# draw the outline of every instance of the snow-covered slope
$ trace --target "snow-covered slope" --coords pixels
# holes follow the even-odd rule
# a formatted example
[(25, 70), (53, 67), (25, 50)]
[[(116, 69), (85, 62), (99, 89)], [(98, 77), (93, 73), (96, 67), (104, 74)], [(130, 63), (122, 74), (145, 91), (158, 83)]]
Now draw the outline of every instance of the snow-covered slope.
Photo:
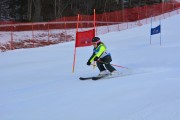
[[(159, 45), (159, 34), (152, 36), (152, 45), (149, 44), (150, 34), (150, 25), (123, 31), (110, 33), (99, 36), (101, 39), (107, 46), (112, 55), (113, 62), (111, 63), (127, 67), (131, 70), (132, 74), (128, 76), (110, 79), (95, 81), (90, 80), (86, 81), (81, 81), (77, 78), (81, 76), (92, 76), (98, 74), (98, 69), (87, 66), (86, 63), (92, 52), (92, 47), (77, 48), (77, 54), (76, 65), (74, 75), (72, 72), (74, 42), (65, 43), (41, 48), (15, 50), (2, 53), (0, 53), (0, 120), (180, 120), (180, 71), (180, 53), (180, 42), (179, 38), (180, 24), (179, 25), (180, 15), (178, 15), (162, 21), (162, 46)], [(120, 71), (124, 71), (124, 69), (116, 67)], [(154, 27), (160, 22), (153, 23)]]

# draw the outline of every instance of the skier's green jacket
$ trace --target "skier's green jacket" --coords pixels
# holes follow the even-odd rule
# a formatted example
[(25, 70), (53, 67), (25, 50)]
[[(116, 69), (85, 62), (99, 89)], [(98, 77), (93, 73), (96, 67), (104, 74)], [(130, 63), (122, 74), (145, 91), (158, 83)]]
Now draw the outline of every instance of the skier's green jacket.
[(102, 58), (108, 55), (110, 55), (110, 53), (108, 53), (106, 49), (107, 49), (105, 45), (101, 42), (97, 47), (93, 49), (93, 53), (91, 57), (89, 58), (89, 62), (92, 63), (94, 61), (96, 61), (100, 58)]

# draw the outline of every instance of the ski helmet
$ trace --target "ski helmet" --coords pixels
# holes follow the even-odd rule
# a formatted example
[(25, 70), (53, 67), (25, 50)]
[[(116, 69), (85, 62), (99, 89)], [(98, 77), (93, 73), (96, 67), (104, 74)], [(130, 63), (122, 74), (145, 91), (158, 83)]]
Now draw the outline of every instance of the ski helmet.
[(100, 38), (98, 37), (94, 37), (92, 40), (92, 42), (100, 42)]

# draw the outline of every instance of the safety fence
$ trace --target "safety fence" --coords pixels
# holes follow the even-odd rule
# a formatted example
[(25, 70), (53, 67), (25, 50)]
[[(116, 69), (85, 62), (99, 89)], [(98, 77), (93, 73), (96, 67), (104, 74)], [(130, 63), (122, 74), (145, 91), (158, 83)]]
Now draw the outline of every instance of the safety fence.
[[(3, 51), (16, 49), (23, 48), (29, 48), (42, 46), (75, 40), (76, 29), (77, 21), (77, 16), (72, 16), (74, 17), (65, 17), (51, 21), (47, 22), (31, 23), (26, 23), (4, 22), (0, 22), (0, 50)], [(132, 28), (146, 24), (149, 24), (151, 21), (151, 16), (153, 21), (156, 21), (160, 19), (164, 19), (169, 17), (180, 13), (180, 5), (179, 3), (171, 2), (167, 2), (165, 3), (157, 4), (153, 5), (133, 8), (121, 10), (121, 11), (110, 12), (101, 14), (96, 14), (96, 35), (102, 34), (114, 31), (119, 31), (127, 29)], [(91, 29), (93, 27), (93, 15), (80, 15), (79, 30), (80, 31)]]

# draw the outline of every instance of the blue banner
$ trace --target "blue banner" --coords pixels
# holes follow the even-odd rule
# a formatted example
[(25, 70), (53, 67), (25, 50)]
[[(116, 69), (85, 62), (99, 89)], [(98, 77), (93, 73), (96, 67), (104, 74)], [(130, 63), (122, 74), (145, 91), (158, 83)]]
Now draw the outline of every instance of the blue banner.
[(151, 35), (157, 34), (161, 32), (161, 26), (160, 25), (154, 28), (151, 28)]

